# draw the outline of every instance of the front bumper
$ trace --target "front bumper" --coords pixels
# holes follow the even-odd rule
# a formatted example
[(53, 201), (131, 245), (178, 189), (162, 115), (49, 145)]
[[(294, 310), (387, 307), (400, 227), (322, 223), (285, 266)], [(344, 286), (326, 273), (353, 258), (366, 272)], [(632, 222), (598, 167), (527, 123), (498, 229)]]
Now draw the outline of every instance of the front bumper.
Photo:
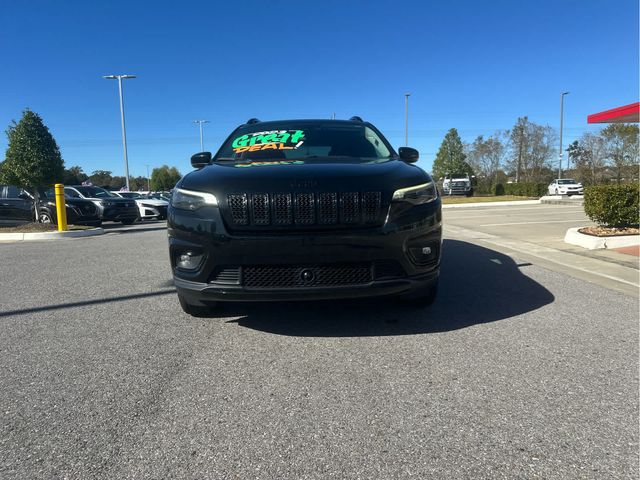
[[(228, 231), (218, 209), (214, 207), (203, 208), (195, 213), (169, 208), (168, 230), (171, 265), (177, 290), (190, 304), (201, 305), (211, 301), (254, 301), (311, 300), (404, 294), (434, 284), (438, 280), (442, 237), (441, 205), (439, 200), (411, 209), (409, 215), (405, 212), (397, 222), (387, 221), (383, 226), (351, 230), (311, 232), (262, 232), (240, 233)], [(249, 285), (244, 282), (244, 269), (265, 267), (269, 271), (293, 269), (311, 270), (352, 264), (371, 265), (371, 276), (354, 284), (315, 284), (280, 285), (267, 279), (264, 285)], [(203, 256), (199, 264), (194, 270), (185, 270), (176, 266), (178, 257), (187, 252)], [(226, 268), (240, 272), (232, 281), (217, 274)], [(380, 265), (391, 266), (382, 272)]]

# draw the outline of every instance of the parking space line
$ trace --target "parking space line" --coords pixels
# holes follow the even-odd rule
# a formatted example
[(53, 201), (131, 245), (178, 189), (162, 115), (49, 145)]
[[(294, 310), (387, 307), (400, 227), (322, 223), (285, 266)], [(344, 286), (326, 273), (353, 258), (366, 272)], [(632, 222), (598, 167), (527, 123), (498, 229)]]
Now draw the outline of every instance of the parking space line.
[(508, 226), (517, 225), (544, 224), (553, 223), (569, 223), (584, 222), (589, 220), (581, 219), (559, 220), (536, 221), (530, 222), (523, 222), (501, 223), (488, 224), (478, 225), (481, 227)]

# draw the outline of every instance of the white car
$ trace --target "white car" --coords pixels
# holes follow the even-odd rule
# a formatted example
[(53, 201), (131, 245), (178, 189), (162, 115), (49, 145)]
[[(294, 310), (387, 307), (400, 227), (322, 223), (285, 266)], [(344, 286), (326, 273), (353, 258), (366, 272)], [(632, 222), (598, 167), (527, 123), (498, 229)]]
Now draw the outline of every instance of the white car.
[(583, 195), (584, 191), (582, 183), (576, 182), (574, 179), (566, 178), (564, 179), (558, 179), (554, 180), (548, 187), (548, 191), (549, 195), (565, 195), (569, 196), (574, 195)]
[(139, 215), (141, 219), (154, 219), (163, 220), (167, 218), (168, 201), (151, 198), (148, 198), (140, 193), (136, 192), (129, 192), (117, 191), (112, 193), (120, 197), (134, 199), (139, 209)]

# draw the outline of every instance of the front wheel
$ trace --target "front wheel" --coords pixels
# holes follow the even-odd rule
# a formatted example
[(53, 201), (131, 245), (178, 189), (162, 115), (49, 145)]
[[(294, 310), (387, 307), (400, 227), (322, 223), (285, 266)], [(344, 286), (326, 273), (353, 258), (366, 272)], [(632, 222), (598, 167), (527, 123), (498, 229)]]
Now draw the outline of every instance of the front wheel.
[(214, 305), (203, 306), (199, 305), (195, 305), (188, 303), (186, 299), (178, 292), (178, 299), (181, 307), (184, 312), (192, 316), (197, 317), (206, 317), (210, 315), (214, 309)]
[(48, 212), (40, 212), (38, 219), (40, 223), (44, 223), (48, 224), (53, 223), (51, 216)]

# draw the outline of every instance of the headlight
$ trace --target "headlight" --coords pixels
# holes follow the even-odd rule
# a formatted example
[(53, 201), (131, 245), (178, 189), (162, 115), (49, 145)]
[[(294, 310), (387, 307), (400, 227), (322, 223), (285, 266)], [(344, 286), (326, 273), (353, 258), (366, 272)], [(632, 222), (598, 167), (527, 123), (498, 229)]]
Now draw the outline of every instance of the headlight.
[(218, 205), (216, 197), (212, 194), (203, 192), (192, 191), (178, 188), (174, 190), (171, 200), (171, 205), (175, 208), (193, 211), (205, 206), (216, 206)]
[(428, 203), (436, 199), (437, 197), (437, 191), (434, 182), (430, 182), (428, 183), (422, 184), (397, 190), (393, 193), (392, 201), (405, 201), (416, 205)]

